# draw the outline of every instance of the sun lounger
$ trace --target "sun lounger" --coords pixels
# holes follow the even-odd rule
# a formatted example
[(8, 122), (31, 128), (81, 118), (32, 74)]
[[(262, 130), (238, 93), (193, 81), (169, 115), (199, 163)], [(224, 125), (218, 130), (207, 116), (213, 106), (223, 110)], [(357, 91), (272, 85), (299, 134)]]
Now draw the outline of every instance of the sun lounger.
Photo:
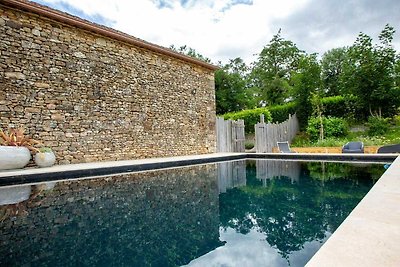
[(295, 152), (291, 150), (288, 142), (287, 141), (285, 142), (277, 142), (278, 147), (280, 152), (283, 153), (295, 153)]

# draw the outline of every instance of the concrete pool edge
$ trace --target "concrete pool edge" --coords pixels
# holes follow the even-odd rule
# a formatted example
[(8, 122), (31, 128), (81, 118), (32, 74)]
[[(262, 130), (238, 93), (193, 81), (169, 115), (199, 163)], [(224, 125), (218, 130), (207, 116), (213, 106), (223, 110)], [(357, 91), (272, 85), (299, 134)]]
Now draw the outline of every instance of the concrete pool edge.
[(310, 267), (319, 266), (372, 266), (400, 266), (400, 161), (400, 157), (398, 157), (367, 194), (332, 235), (309, 261), (306, 266)]
[(237, 160), (244, 159), (246, 154), (242, 153), (217, 153), (211, 154), (171, 157), (130, 160), (101, 162), (58, 165), (46, 168), (37, 168), (16, 170), (0, 171), (0, 186), (21, 184), (72, 179), (87, 177), (92, 177), (124, 173), (146, 171), (156, 170), (168, 168), (189, 166), (190, 165), (203, 164), (231, 160)]
[(247, 159), (264, 159), (303, 160), (318, 161), (322, 160), (326, 161), (367, 162), (391, 163), (398, 155), (396, 154), (334, 154), (286, 153), (215, 153), (209, 154), (184, 156), (130, 160), (101, 162), (58, 165), (46, 168), (31, 168), (15, 170), (8, 170), (0, 171), (0, 186), (22, 184), (72, 179), (83, 177), (92, 177), (123, 173), (156, 170), (165, 168), (182, 167), (192, 165), (218, 162), (221, 161)]

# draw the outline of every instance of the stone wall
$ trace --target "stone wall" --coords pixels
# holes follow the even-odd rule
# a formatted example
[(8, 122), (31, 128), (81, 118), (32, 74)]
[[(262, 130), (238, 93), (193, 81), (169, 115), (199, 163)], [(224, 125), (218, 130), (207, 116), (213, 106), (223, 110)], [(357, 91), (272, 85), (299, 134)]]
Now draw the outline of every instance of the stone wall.
[(210, 153), (215, 152), (215, 103), (213, 70), (209, 68), (103, 36), (28, 12), (24, 12), (0, 4), (0, 128), (24, 127), (29, 134), (54, 150), (61, 164), (84, 162)]

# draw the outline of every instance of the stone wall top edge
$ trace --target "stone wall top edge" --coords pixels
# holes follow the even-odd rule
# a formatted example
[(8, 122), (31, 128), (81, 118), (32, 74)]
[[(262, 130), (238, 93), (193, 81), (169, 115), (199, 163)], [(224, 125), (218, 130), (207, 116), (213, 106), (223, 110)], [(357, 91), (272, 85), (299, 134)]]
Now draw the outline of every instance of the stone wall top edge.
[(6, 7), (22, 10), (26, 12), (31, 13), (51, 19), (61, 23), (64, 23), (71, 26), (85, 30), (113, 39), (130, 44), (135, 46), (171, 57), (179, 59), (184, 61), (207, 69), (213, 71), (217, 70), (219, 67), (185, 55), (146, 41), (140, 39), (127, 34), (105, 26), (93, 23), (75, 16), (29, 1), (23, 0), (2, 0), (0, 4)]

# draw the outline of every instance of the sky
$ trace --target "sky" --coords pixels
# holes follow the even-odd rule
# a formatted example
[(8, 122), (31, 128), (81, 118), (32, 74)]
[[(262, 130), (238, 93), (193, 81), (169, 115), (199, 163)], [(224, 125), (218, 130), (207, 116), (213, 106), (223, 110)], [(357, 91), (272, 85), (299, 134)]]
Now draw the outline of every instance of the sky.
[(35, 2), (75, 15), (93, 22), (113, 28), (149, 42), (166, 47), (173, 45), (177, 47), (185, 45), (194, 49), (199, 53), (211, 59), (213, 63), (221, 62), (225, 64), (231, 59), (240, 57), (248, 64), (257, 60), (257, 56), (280, 29), (282, 37), (295, 43), (298, 48), (309, 53), (317, 53), (321, 55), (330, 49), (339, 47), (352, 45), (360, 32), (366, 33), (377, 42), (379, 34), (387, 23), (394, 27), (397, 31), (394, 37), (393, 43), (396, 50), (400, 52), (400, 0), (260, 0), (35, 0)]

